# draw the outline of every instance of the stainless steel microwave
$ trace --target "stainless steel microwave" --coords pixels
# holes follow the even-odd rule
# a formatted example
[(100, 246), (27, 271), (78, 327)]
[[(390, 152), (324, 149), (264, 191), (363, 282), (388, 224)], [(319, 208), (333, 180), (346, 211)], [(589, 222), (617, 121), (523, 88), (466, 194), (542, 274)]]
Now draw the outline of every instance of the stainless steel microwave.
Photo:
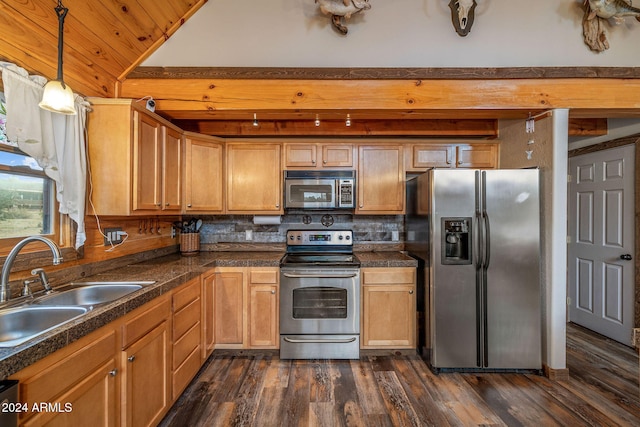
[(284, 172), (285, 208), (314, 209), (349, 209), (355, 207), (355, 171), (350, 170), (338, 171), (317, 171), (313, 170), (299, 171), (288, 170)]

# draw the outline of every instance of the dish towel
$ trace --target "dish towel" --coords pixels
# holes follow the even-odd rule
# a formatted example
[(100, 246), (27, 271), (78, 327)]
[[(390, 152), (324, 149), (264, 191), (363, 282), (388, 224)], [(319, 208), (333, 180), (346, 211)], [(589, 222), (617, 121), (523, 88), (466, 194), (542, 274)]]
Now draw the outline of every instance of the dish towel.
[(59, 212), (68, 215), (77, 225), (75, 248), (81, 247), (86, 239), (84, 219), (86, 195), (86, 173), (87, 169), (85, 123), (90, 104), (76, 94), (75, 103), (78, 114), (74, 116), (54, 113), (41, 109), (38, 105), (42, 97), (44, 84), (48, 81), (42, 76), (31, 76), (22, 68), (10, 63), (0, 62), (7, 107), (6, 126), (6, 135), (9, 140), (15, 142), (22, 151), (34, 158), (47, 176), (56, 182), (56, 197), (59, 203)]

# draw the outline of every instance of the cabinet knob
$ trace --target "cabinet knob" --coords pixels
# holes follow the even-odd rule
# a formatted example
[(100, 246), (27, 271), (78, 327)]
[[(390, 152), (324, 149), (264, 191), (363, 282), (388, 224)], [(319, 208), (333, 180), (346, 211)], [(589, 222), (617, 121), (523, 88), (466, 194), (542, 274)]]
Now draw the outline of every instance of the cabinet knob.
[(190, 208), (192, 207), (192, 204), (187, 204), (187, 207)]
[(278, 204), (276, 204), (275, 207), (278, 208), (281, 206)]
[(414, 292), (415, 291), (411, 290), (410, 289), (409, 294), (413, 294)]
[(275, 296), (276, 292), (275, 290), (271, 290), (271, 294), (274, 294)]
[(136, 359), (135, 355), (132, 355), (130, 356), (126, 359), (130, 362), (131, 362), (135, 361), (135, 357)]
[(323, 160), (323, 164), (327, 164), (327, 160)]
[(451, 160), (447, 160), (446, 163), (446, 164), (450, 165), (452, 163)]
[(156, 206), (159, 206), (157, 207), (161, 206), (161, 203), (156, 203)]
[(168, 207), (169, 205), (170, 207), (170, 202), (169, 204), (168, 202), (164, 205)]
[(361, 205), (359, 205), (359, 208), (363, 208), (364, 207), (361, 203)]
[(460, 159), (458, 162), (458, 165), (462, 165), (463, 163), (462, 159), (461, 161)]
[(110, 376), (115, 377), (117, 373), (117, 369), (114, 369), (110, 371), (109, 374)]
[(316, 161), (314, 160), (313, 159), (311, 163), (313, 164), (316, 164)]

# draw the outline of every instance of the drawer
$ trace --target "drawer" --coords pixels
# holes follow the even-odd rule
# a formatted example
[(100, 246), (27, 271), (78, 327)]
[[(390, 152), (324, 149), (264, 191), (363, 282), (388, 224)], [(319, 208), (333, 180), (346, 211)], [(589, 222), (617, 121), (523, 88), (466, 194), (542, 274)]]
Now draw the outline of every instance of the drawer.
[(201, 318), (201, 305), (200, 298), (197, 298), (181, 310), (173, 314), (173, 332), (172, 337), (174, 342), (180, 338), (194, 325), (200, 322)]
[(173, 347), (173, 357), (172, 370), (176, 370), (195, 349), (199, 349), (201, 338), (201, 325), (199, 322), (186, 332), (181, 338), (174, 342)]
[(176, 312), (180, 310), (197, 298), (199, 298), (201, 293), (200, 286), (200, 279), (199, 277), (190, 281), (183, 285), (176, 291), (174, 293), (172, 298), (173, 302), (173, 312)]
[(279, 271), (274, 269), (275, 270), (262, 270), (250, 271), (250, 283), (255, 284), (277, 284), (278, 282)]
[(125, 348), (146, 334), (168, 318), (170, 314), (170, 301), (168, 297), (162, 298), (157, 304), (141, 313), (125, 323), (122, 328), (122, 346)]
[(362, 269), (362, 284), (411, 284), (415, 283), (415, 268), (405, 268), (399, 267), (397, 268), (368, 268)]
[(20, 401), (29, 403), (46, 402), (53, 402), (57, 396), (103, 365), (110, 359), (114, 359), (116, 351), (116, 333), (112, 331), (99, 338), (65, 358), (25, 380), (19, 380)]
[(178, 367), (173, 373), (172, 378), (172, 397), (175, 402), (182, 392), (200, 370), (201, 362), (199, 348), (190, 353), (187, 357), (183, 364)]

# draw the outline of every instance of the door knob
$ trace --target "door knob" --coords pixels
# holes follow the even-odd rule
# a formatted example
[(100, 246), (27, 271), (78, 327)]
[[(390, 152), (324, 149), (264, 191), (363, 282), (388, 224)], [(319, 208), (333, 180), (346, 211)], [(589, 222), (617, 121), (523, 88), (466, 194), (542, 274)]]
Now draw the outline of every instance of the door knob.
[(632, 255), (628, 254), (622, 254), (624, 255), (620, 255), (620, 259), (629, 261), (632, 260)]

